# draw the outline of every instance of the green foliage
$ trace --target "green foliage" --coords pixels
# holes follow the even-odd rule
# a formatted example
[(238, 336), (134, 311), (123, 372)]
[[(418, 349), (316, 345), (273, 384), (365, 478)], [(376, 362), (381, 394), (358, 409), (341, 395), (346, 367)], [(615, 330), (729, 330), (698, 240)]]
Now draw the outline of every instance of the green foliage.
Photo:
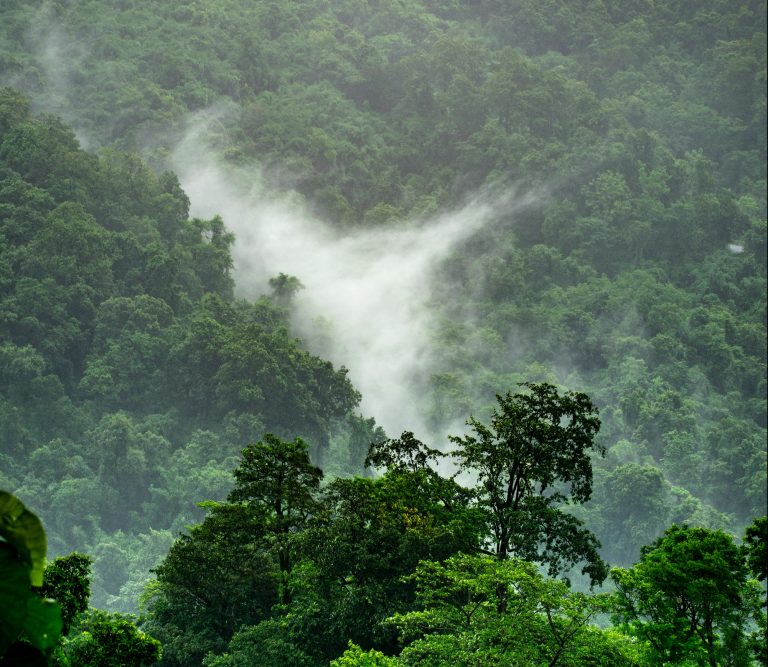
[(199, 664), (208, 652), (222, 652), (237, 629), (243, 625), (254, 625), (268, 616), (273, 605), (278, 602), (278, 587), (280, 575), (264, 524), (267, 518), (244, 505), (213, 505), (203, 523), (178, 539), (156, 570), (157, 581), (148, 586), (145, 603), (152, 616), (146, 626), (148, 631), (163, 643), (166, 663), (177, 665)]
[(251, 627), (244, 627), (236, 633), (224, 654), (219, 656), (209, 655), (202, 663), (204, 667), (280, 667), (287, 664), (297, 667), (310, 667), (316, 663), (294, 642), (287, 624), (278, 620), (269, 619)]
[(658, 540), (642, 549), (640, 561), (630, 569), (613, 569), (612, 578), (617, 587), (616, 602), (618, 619), (624, 622), (629, 631), (649, 642), (656, 660), (678, 662), (688, 660), (715, 665), (724, 663), (749, 664), (746, 654), (746, 628), (751, 617), (757, 618), (759, 605), (755, 589), (748, 581), (748, 570), (740, 550), (727, 533), (699, 528), (672, 526)]
[[(226, 503), (207, 503), (209, 511), (204, 523), (178, 539), (161, 565), (156, 569), (157, 582), (147, 593), (153, 619), (148, 626), (163, 642), (168, 660), (175, 664), (199, 663), (208, 652), (221, 652), (239, 628), (268, 619), (273, 605), (290, 603), (294, 586), (293, 570), (301, 555), (295, 543), (295, 534), (304, 529), (320, 508), (318, 487), (323, 473), (310, 463), (308, 445), (299, 438), (289, 443), (267, 433), (264, 439), (245, 448), (234, 475), (236, 481)], [(239, 639), (231, 650), (238, 652), (245, 639)]]
[(47, 546), (46, 535), (41, 523), (37, 516), (26, 508), (20, 500), (10, 493), (4, 491), (0, 493), (0, 535), (10, 548), (18, 554), (18, 558), (29, 568), (29, 580), (31, 586), (38, 587), (43, 586), (43, 576)]
[[(173, 664), (196, 664), (210, 651), (225, 665), (249, 660), (257, 639), (275, 646), (259, 658), (272, 665), (270, 655), (305, 655), (310, 664), (329, 660), (342, 652), (347, 639), (396, 647), (394, 635), (378, 624), (395, 609), (403, 608), (413, 600), (413, 586), (399, 581), (423, 558), (443, 558), (457, 550), (476, 548), (482, 526), (477, 512), (468, 506), (469, 495), (455, 483), (420, 471), (392, 471), (378, 481), (360, 478), (334, 480), (321, 492), (319, 488), (321, 472), (310, 464), (306, 444), (299, 440), (288, 443), (270, 435), (246, 448), (235, 472), (236, 482), (227, 504), (208, 503), (209, 512), (203, 524), (178, 540), (157, 571), (158, 582), (147, 593), (152, 617), (147, 627), (164, 643), (166, 660)], [(279, 620), (272, 617), (279, 608)]]
[(287, 275), (281, 272), (278, 276), (269, 279), (269, 285), (272, 289), (274, 298), (279, 302), (289, 304), (297, 292), (304, 288), (304, 286), (299, 279), (294, 276)]
[(458, 460), (462, 471), (476, 474), (478, 478), (477, 496), (480, 506), (486, 511), (495, 555), (502, 560), (510, 555), (546, 564), (552, 575), (580, 561), (587, 561), (582, 573), (589, 574), (592, 584), (603, 582), (608, 570), (596, 551), (600, 547), (596, 539), (576, 518), (558, 507), (570, 498), (578, 504), (590, 499), (592, 488), (592, 466), (590, 450), (604, 453), (594, 439), (600, 425), (596, 409), (585, 394), (569, 392), (560, 395), (554, 386), (542, 383), (525, 385), (529, 392), (497, 396), (499, 409), (493, 411), (490, 428), (473, 418), (467, 422), (475, 434), (449, 438), (457, 447), (452, 456)]
[(290, 535), (305, 526), (311, 517), (320, 508), (316, 498), (323, 472), (310, 463), (308, 444), (297, 438), (294, 442), (285, 442), (270, 434), (266, 434), (263, 440), (242, 450), (242, 462), (234, 472), (236, 483), (228, 498), (229, 502), (241, 502), (258, 515), (265, 517), (264, 528), (276, 551), (280, 570), (279, 593), (282, 604), (290, 602), (290, 576), (294, 559), (290, 542)]
[(493, 557), (456, 555), (441, 563), (422, 561), (412, 576), (417, 584), (417, 601), (421, 610), (394, 615), (388, 622), (397, 626), (406, 645), (396, 665), (496, 665), (519, 664), (578, 665), (596, 664), (641, 665), (636, 648), (589, 623), (595, 616), (606, 612), (611, 604), (606, 594), (595, 596), (571, 592), (563, 582), (543, 579), (533, 564), (514, 559), (501, 561)]
[[(268, 430), (310, 437), (317, 460), (333, 445), (359, 464), (367, 444), (349, 428), (359, 397), (342, 371), (309, 354), (288, 333), (285, 310), (265, 299), (256, 305), (233, 301), (230, 250), (233, 238), (220, 218), (189, 219), (189, 201), (172, 173), (157, 174), (134, 155), (106, 148), (97, 157), (80, 149), (72, 131), (51, 116), (33, 117), (25, 100), (6, 88), (0, 94), (4, 116), (0, 148), (0, 446), (7, 455), (7, 482), (46, 519), (55, 554), (81, 549), (109, 558), (108, 543), (126, 538), (139, 548), (150, 524), (161, 530), (177, 530), (202, 516), (192, 503), (198, 498), (223, 499), (231, 487), (230, 468), (236, 452)], [(160, 554), (146, 552), (134, 559), (146, 563), (142, 572), (126, 558), (114, 563), (112, 575), (93, 579), (96, 604), (122, 610), (135, 610), (135, 596)], [(197, 485), (189, 476), (183, 453), (200, 430), (211, 434), (204, 454), (196, 444)], [(104, 572), (108, 565), (96, 561), (96, 572)]]
[(44, 658), (56, 644), (62, 631), (62, 616), (60, 606), (52, 600), (36, 595), (33, 589), (43, 585), (43, 570), (46, 552), (46, 535), (38, 517), (27, 509), (16, 497), (5, 491), (0, 491), (0, 608), (0, 655), (4, 664), (47, 664)]
[(80, 616), (69, 638), (65, 639), (58, 660), (62, 667), (70, 666), (87, 667), (149, 667), (158, 663), (162, 653), (160, 643), (142, 631), (138, 630), (133, 617), (96, 610), (92, 610)]
[(642, 546), (654, 540), (671, 523), (688, 522), (710, 528), (727, 528), (731, 522), (730, 517), (701, 502), (684, 489), (670, 484), (658, 468), (646, 462), (619, 465), (610, 471), (597, 470), (594, 501), (581, 516), (598, 525), (597, 535), (604, 538), (603, 557), (614, 565), (628, 566), (636, 560)]
[(415, 438), (414, 433), (406, 431), (401, 434), (400, 438), (371, 443), (365, 462), (366, 467), (383, 468), (390, 472), (422, 472), (434, 477), (432, 468), (430, 464), (434, 465), (444, 455), (441, 451), (428, 447)]
[(0, 633), (0, 655), (5, 655), (11, 664), (15, 664), (13, 656), (25, 651), (23, 644), (27, 643), (33, 647), (27, 650), (39, 660), (41, 656), (49, 653), (56, 644), (62, 629), (62, 624), (60, 608), (53, 600), (40, 598), (31, 591), (29, 569), (13, 549), (4, 546), (0, 551), (0, 568), (3, 584), (0, 588), (0, 601), (3, 609), (2, 618), (2, 633)]
[(62, 634), (66, 636), (78, 614), (87, 611), (90, 597), (90, 586), (92, 558), (86, 555), (78, 553), (73, 553), (65, 557), (59, 557), (46, 566), (42, 585), (40, 592), (42, 596), (56, 600), (61, 609), (62, 629)]
[(357, 645), (350, 641), (349, 648), (345, 651), (343, 655), (336, 659), (331, 661), (330, 666), (333, 667), (390, 667), (397, 664), (395, 660), (386, 656), (382, 653), (373, 649), (368, 651), (364, 651)]
[(407, 609), (413, 602), (414, 586), (403, 579), (424, 559), (443, 559), (458, 551), (473, 551), (479, 546), (483, 532), (482, 517), (469, 503), (469, 494), (456, 483), (422, 471), (391, 470), (378, 480), (356, 478), (335, 480), (327, 486), (324, 496), (324, 514), (319, 522), (304, 534), (299, 542), (306, 563), (299, 575), (292, 609), (301, 640), (327, 660), (338, 655), (347, 638), (363, 646), (372, 645), (390, 652), (396, 648), (396, 639), (391, 629), (381, 624), (394, 610)]
[[(299, 191), (314, 212), (339, 226), (390, 225), (396, 218), (429, 216), (475, 193), (545, 185), (548, 194), (525, 212), (498, 207), (496, 220), (462, 244), (432, 282), (429, 305), (436, 311), (427, 417), (438, 432), (473, 409), (490, 414), (496, 388), (540, 380), (588, 393), (600, 408), (605, 460), (594, 459), (593, 502), (553, 514), (545, 496), (517, 526), (517, 554), (542, 558), (541, 524), (573, 553), (596, 547), (579, 520), (603, 542), (602, 558), (625, 566), (672, 521), (738, 532), (766, 507), (766, 223), (765, 2), (621, 3), (384, 0), (172, 3), (153, 1), (4, 2), (0, 10), (0, 67), (4, 81), (26, 89), (33, 102), (10, 88), (0, 91), (0, 480), (45, 519), (52, 553), (83, 549), (94, 555), (94, 594), (98, 604), (127, 610), (174, 533), (203, 517), (193, 500), (226, 498), (238, 451), (269, 433), (308, 441), (314, 464), (357, 475), (376, 426), (354, 413), (360, 399), (342, 370), (310, 355), (289, 335), (286, 298), (249, 304), (233, 301), (231, 236), (223, 219), (189, 219), (189, 201), (165, 162), (191, 114), (219, 102), (225, 110), (202, 133), (226, 164), (260, 164), (268, 188)], [(261, 631), (293, 646), (315, 633), (323, 657), (338, 656), (351, 636), (365, 650), (376, 640), (394, 646), (377, 621), (412, 601), (413, 586), (396, 580), (421, 557), (439, 560), (454, 548), (474, 548), (480, 533), (475, 510), (449, 481), (411, 464), (377, 484), (334, 487), (318, 519), (350, 565), (329, 554), (291, 569), (295, 595), (288, 629), (265, 625)], [(214, 595), (210, 616), (189, 614), (195, 629), (175, 636), (176, 645), (198, 657), (224, 649), (238, 622), (221, 631), (214, 616), (228, 607)], [(264, 622), (275, 595), (274, 543), (250, 537), (265, 593), (241, 617), (248, 626)], [(212, 522), (187, 552), (192, 562), (216, 565), (205, 545), (217, 534), (245, 535)], [(754, 573), (761, 540), (753, 531), (746, 537)], [(248, 590), (248, 574), (224, 557), (237, 585)], [(265, 517), (227, 518), (264, 532)], [(375, 539), (392, 546), (390, 560), (376, 553)], [(570, 482), (559, 481), (545, 491), (568, 495)], [(78, 137), (101, 149), (94, 155), (79, 149)], [(368, 521), (376, 538), (356, 543)], [(31, 108), (53, 110), (65, 119), (31, 114)], [(148, 154), (158, 172), (127, 151)], [(190, 590), (206, 583), (189, 575)]]
[(297, 432), (312, 440), (315, 459), (319, 460), (327, 447), (334, 420), (340, 420), (356, 406), (360, 398), (349, 382), (346, 369), (334, 370), (331, 364), (314, 357), (300, 347), (283, 326), (258, 322), (259, 309), (236, 308), (212, 297), (202, 302), (177, 350), (179, 389), (186, 401), (185, 412), (191, 416), (203, 414), (208, 422), (234, 414), (256, 415), (266, 423), (259, 432), (249, 435), (246, 441), (260, 437), (266, 429), (272, 429), (278, 432)]
[(755, 519), (750, 526), (747, 527), (745, 537), (745, 545), (748, 565), (756, 578), (761, 581), (765, 581), (768, 576), (768, 519), (764, 516)]

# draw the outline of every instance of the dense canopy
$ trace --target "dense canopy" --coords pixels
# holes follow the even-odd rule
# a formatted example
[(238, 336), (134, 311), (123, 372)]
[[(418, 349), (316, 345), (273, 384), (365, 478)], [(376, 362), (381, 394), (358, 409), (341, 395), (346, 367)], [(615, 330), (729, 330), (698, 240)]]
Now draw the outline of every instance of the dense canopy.
[[(499, 664), (639, 665), (663, 659), (706, 664), (766, 664), (758, 633), (764, 623), (765, 537), (766, 479), (766, 6), (764, 0), (665, 2), (494, 0), (181, 0), (4, 0), (0, 5), (0, 484), (41, 519), (53, 563), (47, 573), (66, 618), (57, 660), (109, 653), (105, 636), (114, 630), (127, 656), (157, 660), (159, 646), (119, 612), (136, 612), (144, 595), (149, 627), (163, 644), (162, 664), (309, 665)], [(308, 280), (316, 239), (343, 247), (368, 237), (375, 252), (359, 258), (333, 254), (338, 276), (383, 258), (388, 234), (424, 228), (472, 206), (492, 210), (482, 224), (467, 225), (409, 289), (386, 294), (425, 330), (396, 340), (413, 369), (400, 387), (381, 386), (382, 394), (407, 397), (399, 412), (420, 417), (400, 438), (378, 427), (380, 405), (353, 385), (358, 359), (326, 341), (339, 333), (332, 311), (310, 320), (302, 309), (316, 286)], [(185, 160), (219, 164), (224, 179), (271, 202), (289, 201), (322, 234), (291, 239), (284, 266), (248, 235), (248, 216), (221, 210), (206, 216), (178, 168), (178, 150), (193, 134), (205, 150)], [(672, 563), (683, 585), (728, 579), (735, 587), (709, 616), (709, 629), (672, 623), (660, 578)], [(0, 542), (4, 565), (27, 601), (25, 555)], [(721, 552), (731, 575), (689, 569), (698, 549)], [(65, 590), (86, 579), (100, 612), (86, 614)], [(611, 602), (585, 591), (605, 576), (609, 564), (619, 593)], [(324, 287), (348, 309), (356, 307), (340, 283)], [(248, 241), (247, 265), (264, 280), (248, 286), (241, 253)], [(393, 277), (413, 267), (397, 256), (384, 267)], [(272, 476), (293, 465), (293, 488)], [(28, 626), (41, 650), (54, 650)], [(299, 247), (306, 262), (287, 262)], [(550, 568), (543, 578), (530, 563)]]

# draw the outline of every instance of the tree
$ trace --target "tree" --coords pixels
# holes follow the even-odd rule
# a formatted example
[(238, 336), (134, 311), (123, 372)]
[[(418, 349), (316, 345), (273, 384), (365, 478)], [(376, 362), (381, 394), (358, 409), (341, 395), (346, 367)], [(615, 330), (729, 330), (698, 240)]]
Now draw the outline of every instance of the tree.
[(424, 472), (434, 478), (437, 474), (430, 468), (430, 463), (435, 463), (444, 455), (440, 451), (429, 447), (415, 438), (413, 432), (404, 431), (398, 439), (389, 439), (371, 444), (365, 462), (366, 467), (372, 467), (385, 468), (389, 471), (403, 472), (407, 471), (416, 472)]
[(394, 667), (399, 663), (395, 659), (388, 657), (379, 651), (373, 649), (364, 652), (361, 647), (350, 641), (347, 649), (341, 657), (331, 661), (330, 667)]
[(209, 654), (203, 661), (203, 667), (283, 667), (289, 665), (293, 667), (315, 667), (318, 663), (310, 658), (294, 640), (291, 626), (282, 618), (264, 620), (254, 626), (243, 627), (235, 634), (224, 653), (216, 656)]
[(133, 617), (117, 613), (109, 613), (95, 609), (80, 617), (75, 628), (78, 632), (65, 642), (63, 647), (67, 662), (59, 662), (72, 667), (147, 667), (157, 664), (162, 654), (160, 642), (137, 628)]
[(762, 603), (763, 609), (756, 616), (757, 628), (753, 634), (750, 642), (755, 655), (760, 665), (768, 665), (768, 645), (765, 640), (768, 635), (768, 616), (765, 611), (768, 604), (768, 595), (765, 590), (765, 582), (768, 575), (768, 518), (765, 516), (756, 518), (746, 530), (743, 548), (746, 558), (746, 562), (752, 573), (763, 584), (762, 591)]
[(534, 564), (515, 559), (500, 560), (494, 557), (458, 554), (442, 562), (422, 561), (410, 577), (417, 584), (417, 610), (394, 615), (387, 621), (399, 629), (402, 641), (407, 644), (396, 664), (462, 667), (520, 665), (613, 665), (634, 665), (637, 657), (630, 643), (592, 625), (591, 619), (609, 609), (609, 596), (570, 592), (565, 582), (542, 578)]
[(79, 384), (81, 390), (87, 397), (97, 397), (99, 401), (117, 408), (125, 408), (138, 412), (145, 410), (157, 410), (158, 406), (165, 404), (172, 390), (167, 382), (170, 349), (169, 332), (173, 331), (174, 318), (172, 309), (162, 300), (143, 294), (135, 297), (113, 297), (100, 304), (94, 320), (94, 338), (85, 361), (85, 370)]
[(222, 219), (218, 216), (214, 216), (211, 220), (203, 220), (195, 219), (190, 223), (200, 230), (200, 242), (191, 247), (194, 270), (200, 281), (204, 293), (215, 293), (227, 300), (232, 300), (234, 282), (230, 274), (233, 264), (230, 249), (234, 242), (234, 235), (226, 230)]
[(648, 641), (658, 661), (677, 664), (688, 659), (715, 667), (720, 664), (750, 664), (746, 654), (747, 635), (745, 628), (751, 618), (758, 618), (760, 601), (756, 586), (748, 580), (748, 570), (741, 551), (730, 535), (719, 530), (673, 525), (659, 539), (641, 549), (641, 559), (634, 567), (627, 569), (615, 568), (610, 575), (617, 587), (616, 600), (616, 617), (633, 634)]
[(303, 563), (295, 575), (292, 614), (297, 636), (307, 652), (326, 662), (340, 653), (348, 639), (366, 648), (373, 646), (388, 653), (398, 649), (394, 629), (381, 623), (391, 614), (413, 608), (415, 586), (405, 579), (422, 560), (442, 560), (456, 553), (477, 551), (484, 527), (478, 510), (470, 506), (470, 494), (455, 482), (421, 470), (391, 469), (379, 479), (351, 478), (334, 480), (325, 489), (322, 514), (312, 527), (302, 533), (299, 542)]
[(291, 533), (306, 525), (308, 520), (320, 507), (316, 496), (323, 473), (310, 462), (308, 445), (298, 437), (292, 442), (283, 441), (271, 434), (266, 434), (263, 440), (244, 449), (242, 453), (243, 459), (234, 474), (237, 483), (227, 499), (231, 502), (243, 502), (250, 508), (266, 516), (265, 529), (271, 537), (277, 556), (280, 573), (280, 599), (284, 604), (290, 602), (289, 579), (293, 563)]
[(155, 570), (157, 581), (149, 584), (145, 596), (150, 616), (146, 628), (164, 644), (164, 663), (176, 666), (199, 665), (206, 653), (223, 651), (239, 626), (255, 624), (269, 616), (272, 607), (278, 600), (276, 567), (266, 539), (265, 518), (262, 513), (241, 505), (205, 503), (209, 512), (202, 524), (193, 528), (188, 535), (183, 535), (175, 542), (164, 560)]
[(345, 367), (335, 371), (331, 363), (314, 357), (302, 348), (299, 341), (290, 337), (281, 316), (263, 304), (250, 307), (229, 305), (218, 297), (210, 296), (201, 302), (200, 312), (192, 321), (186, 336), (176, 350), (176, 366), (182, 391), (189, 397), (188, 409), (190, 418), (223, 419), (227, 414), (246, 413), (257, 416), (266, 426), (265, 430), (280, 434), (298, 434), (308, 438), (313, 446), (313, 459), (318, 462), (329, 444), (329, 434), (335, 421), (344, 418), (359, 403), (360, 395), (351, 385)]
[(3, 87), (0, 91), (0, 142), (8, 129), (19, 124), (28, 118), (30, 113), (30, 103), (29, 99), (17, 91), (11, 88)]
[(624, 566), (632, 564), (643, 545), (659, 536), (670, 522), (670, 486), (659, 469), (653, 466), (630, 463), (615, 468), (600, 475), (597, 481), (596, 502), (603, 524), (598, 534), (605, 537), (608, 542), (603, 553), (608, 561), (614, 564)]
[(500, 560), (512, 555), (525, 560), (547, 564), (552, 575), (581, 561), (587, 561), (581, 572), (588, 574), (593, 584), (602, 582), (607, 575), (607, 568), (598, 555), (599, 541), (575, 518), (560, 507), (568, 501), (583, 503), (590, 499), (592, 488), (591, 450), (604, 455), (604, 449), (593, 441), (600, 425), (596, 409), (586, 394), (569, 392), (561, 395), (553, 385), (525, 383), (528, 393), (497, 395), (499, 409), (493, 411), (490, 428), (473, 418), (467, 420), (475, 434), (449, 438), (458, 447), (452, 454), (463, 472), (478, 476), (477, 501), (486, 513), (493, 542), (493, 552)]
[(755, 519), (750, 526), (747, 527), (745, 534), (745, 546), (747, 562), (754, 576), (760, 581), (765, 581), (768, 576), (768, 517), (764, 516)]
[(274, 299), (279, 303), (286, 306), (290, 304), (297, 293), (304, 288), (303, 284), (297, 277), (290, 275), (281, 272), (276, 276), (269, 279), (269, 285), (272, 289)]
[(77, 615), (87, 610), (90, 593), (91, 573), (90, 568), (92, 561), (90, 556), (75, 552), (67, 556), (57, 558), (45, 568), (42, 587), (40, 591), (42, 596), (56, 600), (61, 608), (61, 613), (63, 626), (62, 633), (67, 635)]
[[(41, 586), (37, 590), (39, 603), (28, 603), (29, 610), (27, 623), (31, 623), (32, 631), (26, 628), (23, 637), (35, 647), (53, 649), (49, 662), (55, 667), (145, 667), (156, 664), (161, 654), (161, 646), (157, 640), (138, 629), (134, 617), (118, 614), (110, 614), (96, 609), (88, 610), (90, 591), (92, 559), (87, 555), (75, 552), (65, 557), (59, 557), (45, 567)], [(14, 655), (12, 650), (1, 665), (48, 665), (48, 661), (41, 662), (26, 649), (24, 654)], [(61, 628), (61, 637), (50, 631), (56, 628)], [(55, 610), (55, 626), (50, 620)], [(46, 642), (41, 647), (39, 636)]]

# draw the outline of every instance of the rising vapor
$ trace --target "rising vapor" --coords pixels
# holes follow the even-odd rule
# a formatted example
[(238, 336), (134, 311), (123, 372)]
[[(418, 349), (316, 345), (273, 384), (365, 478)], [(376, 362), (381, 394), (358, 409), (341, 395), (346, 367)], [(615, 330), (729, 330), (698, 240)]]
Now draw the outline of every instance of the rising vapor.
[(433, 319), (430, 303), (434, 270), (460, 243), (501, 216), (508, 221), (512, 212), (535, 202), (536, 196), (501, 195), (477, 197), (456, 211), (423, 220), (411, 220), (381, 228), (368, 228), (342, 234), (308, 214), (304, 206), (266, 191), (255, 169), (248, 180), (213, 158), (200, 139), (199, 128), (190, 132), (174, 153), (174, 167), (191, 201), (192, 214), (202, 218), (219, 214), (236, 237), (233, 253), (239, 295), (250, 299), (268, 291), (268, 279), (281, 272), (298, 277), (306, 288), (295, 296), (293, 328), (313, 352), (349, 369), (350, 378), (362, 394), (362, 412), (374, 418), (392, 436), (408, 429), (422, 435), (430, 433), (424, 417), (428, 383), (434, 364), (430, 343)]

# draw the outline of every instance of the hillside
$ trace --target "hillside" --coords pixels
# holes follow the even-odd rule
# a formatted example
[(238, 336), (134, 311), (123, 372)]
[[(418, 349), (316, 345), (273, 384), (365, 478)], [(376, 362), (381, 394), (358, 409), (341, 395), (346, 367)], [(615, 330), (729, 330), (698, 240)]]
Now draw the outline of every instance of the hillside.
[[(242, 448), (271, 433), (290, 442), (300, 436), (328, 478), (362, 475), (367, 448), (395, 424), (443, 451), (468, 417), (489, 418), (497, 397), (525, 382), (545, 382), (590, 396), (600, 413), (592, 499), (569, 508), (602, 542), (600, 556), (611, 565), (628, 566), (674, 522), (740, 535), (766, 507), (766, 7), (764, 2), (483, 2), (411, 0), (269, 1), (72, 0), (65, 2), (7, 0), (0, 13), (0, 175), (0, 488), (11, 490), (44, 519), (54, 555), (77, 549), (93, 554), (96, 605), (128, 612), (177, 535), (206, 516), (194, 503), (227, 497)], [(301, 220), (278, 234), (279, 216)]]

